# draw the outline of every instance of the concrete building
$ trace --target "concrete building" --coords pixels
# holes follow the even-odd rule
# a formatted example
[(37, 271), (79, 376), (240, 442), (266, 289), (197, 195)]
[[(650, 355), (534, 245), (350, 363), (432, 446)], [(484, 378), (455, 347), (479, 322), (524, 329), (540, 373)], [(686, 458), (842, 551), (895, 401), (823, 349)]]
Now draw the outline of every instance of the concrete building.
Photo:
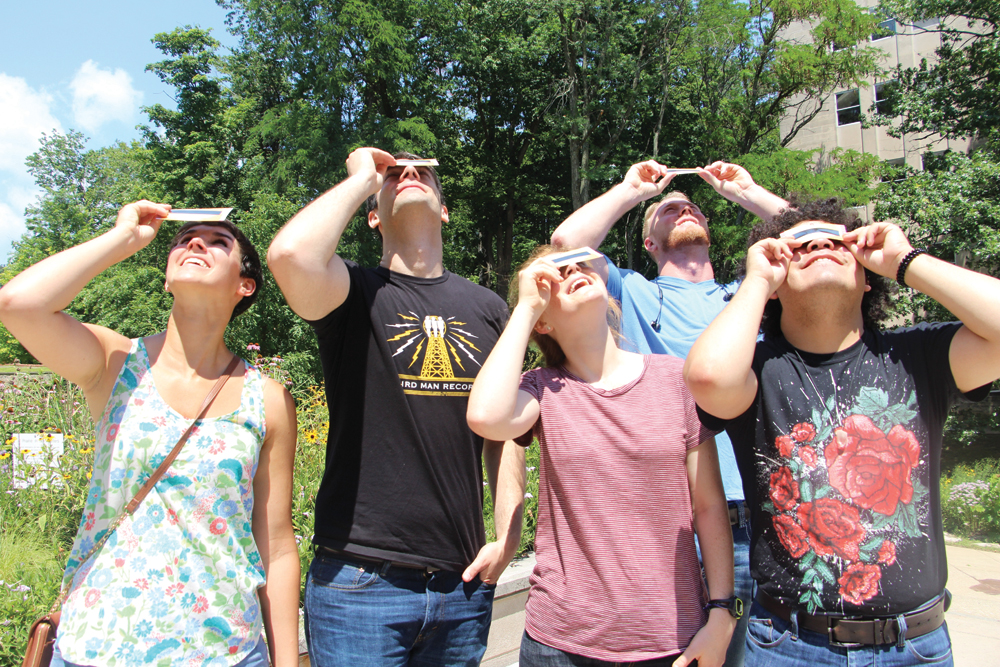
[[(948, 150), (966, 152), (970, 144), (969, 139), (949, 140), (938, 136), (906, 135), (899, 138), (891, 137), (884, 127), (861, 128), (861, 115), (871, 116), (873, 104), (884, 114), (891, 115), (892, 109), (886, 94), (894, 83), (893, 79), (868, 81), (862, 86), (836, 91), (823, 101), (818, 114), (800, 129), (787, 145), (791, 150), (820, 150), (819, 165), (829, 161), (831, 152), (838, 147), (873, 154), (893, 164), (922, 169), (933, 163), (934, 157)], [(875, 47), (885, 52), (884, 69), (891, 73), (899, 64), (905, 68), (918, 66), (923, 58), (933, 61), (935, 49), (941, 44), (940, 34), (932, 31), (939, 26), (941, 19), (928, 19), (911, 26), (902, 24), (890, 17), (879, 24), (880, 30), (869, 38), (869, 43), (858, 45)], [(792, 25), (785, 33), (784, 38), (797, 43), (811, 42), (810, 25), (804, 22)], [(798, 120), (790, 113), (781, 122), (781, 137), (787, 136)], [(859, 0), (859, 6), (874, 6), (870, 0)], [(870, 218), (871, 209), (863, 212), (866, 219)], [(808, 113), (812, 109), (799, 109), (799, 113)]]

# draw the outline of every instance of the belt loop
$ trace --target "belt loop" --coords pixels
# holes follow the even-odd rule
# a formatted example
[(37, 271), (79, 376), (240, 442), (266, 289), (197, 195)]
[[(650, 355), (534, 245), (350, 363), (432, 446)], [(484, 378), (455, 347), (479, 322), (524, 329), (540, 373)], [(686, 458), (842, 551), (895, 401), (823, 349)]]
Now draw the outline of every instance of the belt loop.
[(389, 571), (392, 565), (391, 561), (385, 560), (379, 568), (378, 573), (380, 577), (385, 578)]
[(793, 641), (797, 641), (799, 633), (798, 618), (798, 609), (792, 609), (789, 618), (791, 626), (790, 631), (791, 629), (792, 636), (791, 637)]
[(898, 632), (898, 637), (896, 646), (901, 649), (905, 647), (905, 643), (908, 626), (904, 614), (900, 614), (897, 616)]

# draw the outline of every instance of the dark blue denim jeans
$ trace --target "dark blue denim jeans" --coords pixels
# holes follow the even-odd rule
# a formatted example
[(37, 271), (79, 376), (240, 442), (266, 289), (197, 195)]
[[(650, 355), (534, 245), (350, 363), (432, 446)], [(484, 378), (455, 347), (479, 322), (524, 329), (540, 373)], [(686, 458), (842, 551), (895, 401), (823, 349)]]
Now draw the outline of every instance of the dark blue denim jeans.
[(425, 666), (429, 667), (478, 666), (485, 651), (491, 620), (495, 585), (485, 585), (478, 579), (465, 584), (458, 572), (437, 571), (429, 574), (419, 570), (337, 558), (319, 552), (314, 558), (307, 578), (305, 598), (306, 632), (311, 663), (315, 667), (362, 667)]
[[(537, 641), (524, 632), (522, 638), (518, 663), (519, 667), (620, 667), (628, 666), (645, 667), (670, 667), (681, 654), (635, 662), (613, 662), (596, 659), (566, 652)], [(697, 667), (697, 660), (691, 664)]]
[(826, 635), (799, 628), (791, 620), (786, 621), (771, 613), (755, 602), (752, 607), (748, 629), (745, 662), (746, 667), (790, 667), (804, 665), (811, 667), (897, 667), (922, 665), (953, 666), (950, 638), (946, 624), (927, 634), (911, 639), (907, 638), (902, 647), (896, 645), (868, 646), (849, 648), (830, 645)]

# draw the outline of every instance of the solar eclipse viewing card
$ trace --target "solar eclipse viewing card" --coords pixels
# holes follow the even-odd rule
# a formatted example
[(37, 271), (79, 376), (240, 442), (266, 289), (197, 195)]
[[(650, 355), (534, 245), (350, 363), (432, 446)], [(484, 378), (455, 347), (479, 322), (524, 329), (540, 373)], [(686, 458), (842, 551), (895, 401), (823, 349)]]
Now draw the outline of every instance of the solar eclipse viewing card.
[(697, 174), (701, 170), (693, 168), (667, 168), (665, 171), (667, 176), (668, 175)]
[(396, 159), (396, 166), (416, 166), (414, 167), (424, 166), (435, 167), (439, 165), (438, 161), (432, 158), (430, 159)]
[(186, 222), (217, 222), (226, 220), (233, 208), (208, 208), (204, 209), (173, 209), (165, 219), (166, 220)]
[(580, 248), (547, 256), (557, 267), (559, 267), (574, 263), (580, 264), (584, 264), (601, 257), (601, 254), (589, 247)]
[(847, 231), (844, 225), (821, 222), (810, 222), (795, 226), (783, 232), (779, 235), (780, 238), (791, 239), (804, 242), (817, 238), (828, 238), (834, 240), (842, 241)]

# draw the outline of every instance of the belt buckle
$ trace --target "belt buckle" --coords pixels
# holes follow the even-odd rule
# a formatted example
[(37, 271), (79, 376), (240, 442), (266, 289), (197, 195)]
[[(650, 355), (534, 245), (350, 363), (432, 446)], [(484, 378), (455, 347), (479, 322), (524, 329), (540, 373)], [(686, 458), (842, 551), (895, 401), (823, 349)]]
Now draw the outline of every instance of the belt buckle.
[(850, 649), (851, 648), (857, 648), (865, 646), (865, 643), (855, 642), (842, 642), (837, 640), (834, 635), (834, 629), (841, 620), (848, 620), (850, 619), (828, 618), (827, 625), (828, 642), (830, 646)]

